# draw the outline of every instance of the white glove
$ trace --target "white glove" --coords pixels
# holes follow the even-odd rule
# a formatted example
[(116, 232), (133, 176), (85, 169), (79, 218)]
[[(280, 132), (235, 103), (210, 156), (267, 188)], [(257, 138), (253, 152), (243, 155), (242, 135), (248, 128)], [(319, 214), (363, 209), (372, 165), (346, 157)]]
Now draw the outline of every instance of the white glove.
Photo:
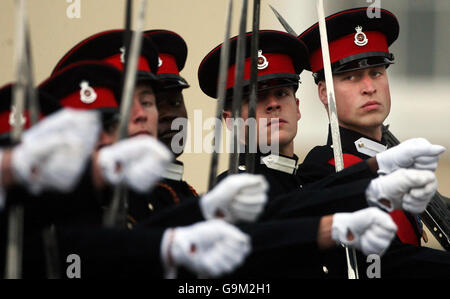
[[(375, 207), (373, 207), (350, 213), (337, 213), (333, 215), (332, 232), (332, 239), (338, 243), (353, 247), (360, 250), (366, 255), (373, 254), (377, 254), (381, 256), (388, 247), (395, 236), (397, 229), (397, 227), (389, 215)], [(352, 236), (349, 240), (349, 233)]]
[[(386, 176), (381, 176), (371, 181), (366, 191), (366, 197), (369, 205), (376, 205), (390, 212), (396, 209), (402, 209), (417, 215), (423, 212), (437, 189), (437, 181), (434, 173), (427, 170), (405, 169), (400, 169)], [(383, 202), (388, 201), (388, 203)]]
[(24, 185), (34, 194), (38, 194), (44, 189), (52, 189), (64, 192), (69, 192), (74, 188), (98, 139), (101, 127), (100, 116), (97, 111), (83, 111), (72, 109), (64, 109), (43, 120), (23, 134), (21, 143), (12, 150), (12, 166), (14, 175), (18, 181)]
[(183, 266), (200, 275), (205, 275), (209, 277), (217, 277), (230, 272), (242, 264), (244, 260), (251, 251), (251, 244), (250, 237), (235, 227), (219, 219), (216, 219), (198, 223), (190, 226), (166, 230), (164, 234), (161, 249), (161, 256), (166, 269), (166, 278), (176, 278), (176, 266)]
[(264, 177), (260, 175), (242, 174), (235, 174), (227, 177), (214, 188), (200, 199), (200, 206), (205, 219), (222, 218), (226, 221), (232, 223), (240, 221), (254, 222), (263, 210), (267, 200), (267, 195), (268, 185)]
[(378, 164), (379, 169), (378, 174), (388, 174), (400, 168), (411, 168), (435, 171), (438, 163), (439, 157), (446, 149), (440, 145), (434, 145), (422, 138), (415, 138), (403, 142), (396, 146), (376, 155), (376, 159)]
[(134, 190), (141, 193), (149, 191), (156, 181), (158, 181), (164, 172), (165, 168), (172, 158), (171, 152), (161, 143), (154, 138), (149, 136), (138, 136), (132, 138), (120, 141), (113, 145), (102, 148), (99, 152), (98, 157), (98, 165), (104, 178), (109, 184), (116, 185), (123, 182)]

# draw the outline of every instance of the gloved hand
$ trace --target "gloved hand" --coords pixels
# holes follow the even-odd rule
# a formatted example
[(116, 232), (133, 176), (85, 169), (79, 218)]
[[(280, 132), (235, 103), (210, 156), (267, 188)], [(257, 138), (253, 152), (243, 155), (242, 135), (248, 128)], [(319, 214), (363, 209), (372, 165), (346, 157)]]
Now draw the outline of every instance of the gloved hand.
[(437, 189), (437, 181), (434, 173), (427, 170), (405, 169), (400, 169), (386, 176), (381, 176), (371, 181), (366, 191), (366, 197), (369, 205), (376, 205), (390, 212), (396, 209), (402, 209), (417, 215), (423, 212)]
[(24, 185), (34, 194), (38, 194), (44, 189), (52, 189), (64, 192), (69, 192), (74, 188), (98, 139), (101, 127), (100, 116), (97, 111), (81, 111), (73, 109), (64, 109), (43, 120), (23, 134), (21, 143), (12, 150), (12, 168), (15, 179)]
[(154, 138), (149, 136), (139, 136), (120, 141), (115, 144), (103, 148), (99, 151), (98, 158), (98, 165), (106, 181), (110, 184), (115, 185), (123, 182), (137, 192), (147, 192), (160, 177), (164, 172), (165, 168), (172, 158), (170, 151), (161, 143)]
[(438, 145), (434, 145), (422, 138), (416, 138), (407, 140), (396, 146), (376, 155), (376, 159), (378, 164), (379, 169), (378, 174), (388, 174), (400, 168), (411, 168), (425, 170), (435, 171), (437, 167), (439, 156), (445, 151), (445, 147)]
[(267, 195), (268, 185), (264, 177), (260, 175), (242, 174), (228, 176), (214, 188), (200, 199), (200, 206), (205, 219), (222, 218), (226, 221), (232, 223), (240, 221), (254, 222), (263, 210), (267, 200)]
[(183, 266), (200, 275), (205, 275), (209, 277), (217, 277), (232, 271), (242, 263), (251, 250), (251, 246), (250, 237), (235, 227), (219, 219), (215, 219), (184, 227), (180, 227), (166, 230), (164, 234), (161, 249), (161, 256), (166, 269), (166, 278), (172, 278), (176, 271), (176, 267)]
[(374, 254), (382, 255), (389, 246), (397, 231), (397, 227), (389, 215), (375, 207), (373, 207), (350, 213), (337, 213), (333, 215), (332, 232), (332, 239), (338, 243), (353, 247), (362, 251), (365, 255)]

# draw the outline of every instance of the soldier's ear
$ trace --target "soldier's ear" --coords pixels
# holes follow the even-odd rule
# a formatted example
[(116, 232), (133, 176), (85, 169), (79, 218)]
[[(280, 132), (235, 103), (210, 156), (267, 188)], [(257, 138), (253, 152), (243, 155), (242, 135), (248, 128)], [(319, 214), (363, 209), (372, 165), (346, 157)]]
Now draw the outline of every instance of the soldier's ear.
[(222, 116), (225, 121), (225, 123), (228, 129), (231, 131), (232, 127), (232, 115), (231, 111), (225, 110), (222, 112)]
[(324, 81), (319, 81), (317, 87), (318, 85), (318, 93), (320, 101), (326, 106), (328, 105), (327, 92), (327, 90), (326, 85)]

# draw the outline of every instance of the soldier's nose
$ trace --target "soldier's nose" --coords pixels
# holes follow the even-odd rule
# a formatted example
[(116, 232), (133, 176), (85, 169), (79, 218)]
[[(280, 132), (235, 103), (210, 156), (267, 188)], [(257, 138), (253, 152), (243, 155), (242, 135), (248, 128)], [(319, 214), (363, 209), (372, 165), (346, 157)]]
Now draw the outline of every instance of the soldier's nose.
[(266, 107), (266, 111), (269, 113), (280, 109), (281, 107), (281, 106), (277, 99), (273, 97), (270, 97), (268, 100), (267, 106)]
[(362, 81), (363, 87), (362, 91), (364, 95), (365, 94), (372, 94), (376, 92), (376, 89), (374, 84), (373, 79), (368, 76), (365, 76)]

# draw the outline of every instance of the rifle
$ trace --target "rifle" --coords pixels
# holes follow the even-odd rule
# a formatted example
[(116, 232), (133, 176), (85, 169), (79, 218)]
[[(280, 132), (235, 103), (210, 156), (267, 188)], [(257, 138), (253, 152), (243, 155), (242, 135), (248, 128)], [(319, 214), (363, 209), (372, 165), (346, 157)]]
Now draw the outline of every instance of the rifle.
[[(318, 0), (317, 5), (317, 9), (319, 21), (319, 25), (321, 44), (322, 53), (324, 65), (325, 79), (327, 90), (327, 94), (331, 128), (333, 148), (336, 172), (341, 171), (344, 167), (338, 120), (337, 110), (336, 106), (333, 82), (331, 65), (329, 52), (325, 18), (323, 4), (323, 0)], [(347, 245), (345, 247), (348, 271), (348, 279), (359, 279), (358, 275), (356, 253), (355, 248), (351, 249)]]
[[(118, 131), (118, 140), (120, 141), (128, 136), (128, 125), (131, 109), (133, 102), (133, 94), (136, 82), (136, 70), (138, 62), (138, 58), (141, 51), (143, 35), (142, 34), (145, 20), (147, 0), (141, 0), (139, 10), (139, 14), (136, 27), (137, 27), (132, 36), (130, 50), (127, 55), (128, 49), (125, 49), (125, 53), (127, 57), (126, 62), (124, 85), (122, 91), (122, 97), (120, 115), (120, 119)], [(124, 227), (126, 224), (127, 208), (127, 195), (125, 186), (119, 185), (114, 188), (114, 193), (112, 201), (109, 208), (106, 212), (104, 219), (104, 225), (107, 227), (112, 227), (116, 225)], [(127, 12), (127, 19), (131, 14), (130, 9), (128, 5)], [(131, 5), (131, 0), (127, 4)]]
[(242, 6), (240, 22), (239, 33), (237, 41), (236, 56), (236, 62), (235, 83), (233, 87), (232, 113), (233, 121), (232, 137), (233, 139), (233, 148), (230, 157), (228, 174), (234, 174), (238, 173), (240, 146), (239, 136), (240, 130), (239, 124), (241, 124), (241, 112), (243, 92), (244, 68), (245, 63), (246, 41), (246, 25), (248, 1), (244, 0)]
[[(423, 213), (419, 215), (420, 218), (425, 224), (443, 248), (448, 251), (450, 250), (450, 212), (446, 204), (450, 199), (442, 195), (438, 192), (432, 197), (430, 202)], [(397, 145), (401, 142), (389, 131), (389, 125), (382, 128), (384, 138), (389, 148)]]
[[(260, 6), (260, 0), (254, 0), (253, 15), (253, 23), (251, 43), (251, 68), (249, 89), (250, 91), (249, 102), (248, 119), (256, 119), (257, 92), (258, 82), (258, 71), (257, 67), (258, 59), (259, 37)], [(256, 135), (257, 133), (256, 126), (250, 126), (247, 131), (246, 138), (246, 169), (248, 173), (254, 173), (255, 169), (255, 160), (256, 154), (251, 152), (251, 149), (254, 149), (257, 141)]]
[[(436, 192), (426, 209), (419, 217), (431, 231), (442, 247), (448, 251), (450, 250), (450, 214), (449, 210), (450, 202), (450, 198), (444, 196), (437, 192)], [(399, 144), (400, 142), (389, 130), (389, 126), (383, 126), (383, 136), (387, 143), (388, 147), (391, 147)], [(297, 36), (295, 32), (285, 19), (280, 15), (276, 9), (270, 6), (279, 21), (286, 31), (292, 35)]]
[[(327, 36), (325, 23), (325, 19), (323, 5), (323, 0), (318, 0), (317, 6), (317, 10), (319, 18), (319, 24), (321, 40), (325, 74), (328, 93), (328, 98), (330, 118), (330, 122), (332, 134), (334, 158), (336, 162), (335, 167), (337, 172), (343, 169), (342, 147), (341, 146), (338, 122), (336, 106), (334, 95), (334, 91), (332, 78)], [(358, 279), (356, 251), (347, 247), (345, 247), (349, 279)], [(297, 36), (296, 33), (288, 23), (274, 7), (270, 6), (278, 20), (286, 31), (293, 36)]]
[[(27, 75), (29, 70), (27, 58), (26, 25), (26, 5), (25, 0), (18, 0), (16, 32), (15, 66), (16, 76), (16, 83), (13, 88), (13, 103), (12, 107), (14, 123), (12, 130), (11, 139), (13, 144), (19, 143), (22, 135), (23, 127), (22, 121), (24, 108), (26, 103), (27, 91), (32, 89), (33, 87), (30, 88), (30, 79)], [(24, 206), (19, 203), (11, 206), (8, 215), (8, 231), (6, 263), (5, 277), (9, 279), (20, 279), (22, 275), (23, 234), (24, 218)]]
[(210, 190), (216, 185), (217, 181), (217, 174), (218, 156), (220, 145), (222, 128), (220, 123), (222, 112), (224, 108), (226, 97), (226, 84), (228, 68), (229, 58), (230, 31), (232, 14), (232, 6), (233, 0), (229, 0), (226, 21), (225, 36), (223, 44), (220, 55), (219, 75), (218, 82), (218, 101), (216, 109), (216, 121), (213, 141), (214, 149), (211, 158), (210, 172), (209, 177), (208, 190)]

